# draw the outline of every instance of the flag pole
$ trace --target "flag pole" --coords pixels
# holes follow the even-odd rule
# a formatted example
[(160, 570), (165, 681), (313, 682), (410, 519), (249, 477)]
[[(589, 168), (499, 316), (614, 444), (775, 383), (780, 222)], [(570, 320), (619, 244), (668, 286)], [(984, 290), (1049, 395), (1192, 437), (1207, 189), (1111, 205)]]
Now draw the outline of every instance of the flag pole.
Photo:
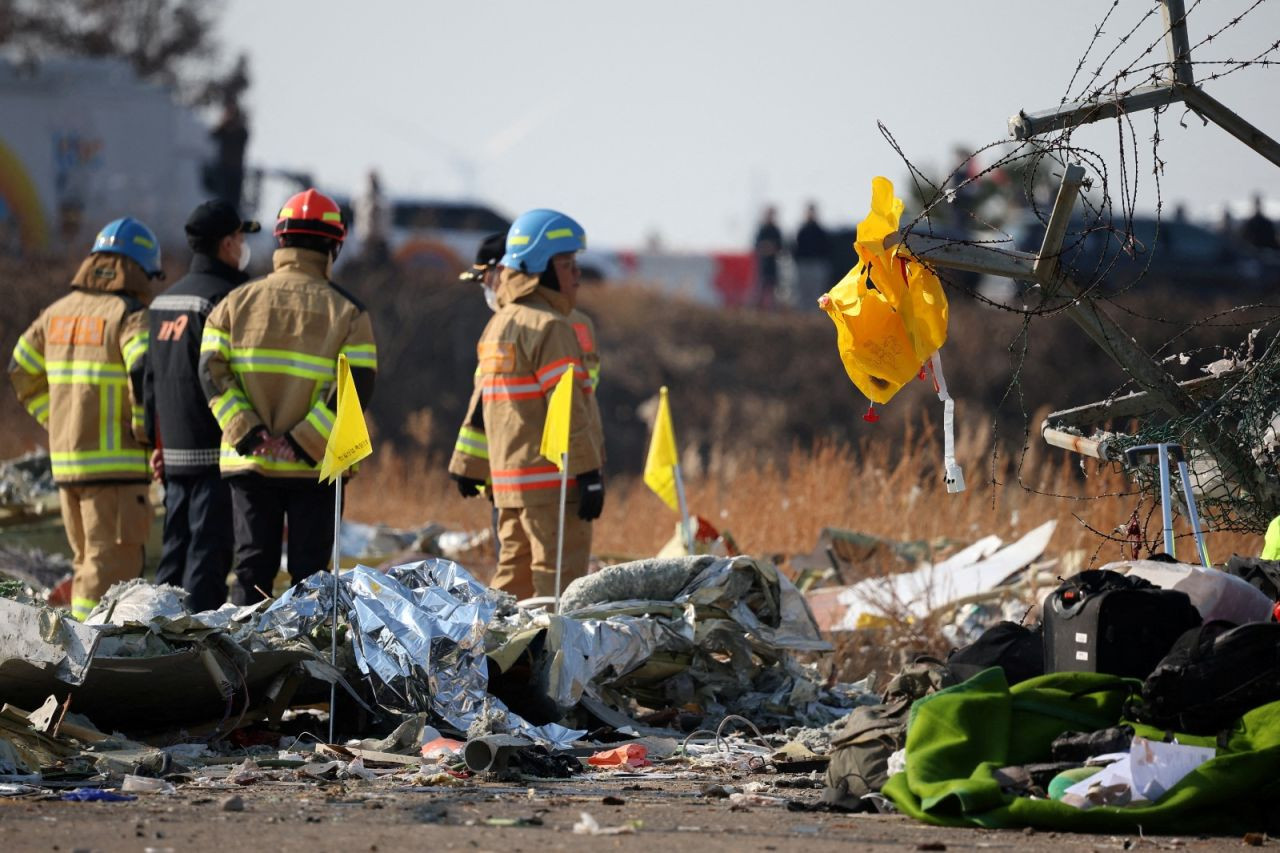
[(560, 604), (562, 573), (563, 545), (565, 526), (568, 475), (567, 471), (568, 459), (568, 453), (561, 453), (561, 473), (557, 545), (555, 579), (555, 599), (554, 612), (558, 615), (560, 608)]
[(682, 475), (681, 468), (678, 462), (673, 465), (673, 469), (679, 507), (681, 515), (682, 531), (687, 554), (694, 555), (694, 533), (691, 528)]
[[(332, 556), (333, 592), (331, 643), (331, 666), (336, 670), (336, 640), (338, 629), (338, 609), (339, 587), (338, 576), (340, 565), (340, 531), (343, 493), (342, 488), (342, 476), (340, 472), (335, 478), (334, 534)], [(334, 743), (336, 710), (336, 679), (331, 685), (329, 731), (329, 744)]]

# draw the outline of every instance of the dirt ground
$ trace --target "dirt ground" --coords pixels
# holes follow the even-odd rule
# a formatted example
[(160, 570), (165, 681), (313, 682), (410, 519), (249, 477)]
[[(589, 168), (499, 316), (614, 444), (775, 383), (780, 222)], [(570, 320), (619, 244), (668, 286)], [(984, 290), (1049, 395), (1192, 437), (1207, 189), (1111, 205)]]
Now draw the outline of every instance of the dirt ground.
[[(10, 798), (0, 800), (0, 851), (254, 851), (397, 851), (429, 848), (504, 851), (508, 853), (545, 849), (586, 850), (801, 850), (805, 851), (968, 850), (1085, 851), (1150, 849), (1205, 851), (1245, 848), (1243, 839), (1083, 835), (1049, 832), (937, 828), (899, 816), (794, 812), (781, 805), (743, 807), (702, 795), (703, 780), (655, 780), (597, 772), (556, 783), (543, 781), (527, 785), (472, 783), (460, 788), (394, 788), (381, 781), (320, 784), (273, 782), (243, 787), (183, 788), (173, 795), (143, 794), (134, 802), (88, 803)], [(633, 833), (595, 836), (575, 834), (572, 827), (588, 812), (604, 828), (632, 825)], [(819, 790), (778, 791), (792, 801), (817, 802)], [(238, 796), (244, 810), (228, 810), (227, 801)], [(1277, 842), (1253, 838), (1274, 849)]]

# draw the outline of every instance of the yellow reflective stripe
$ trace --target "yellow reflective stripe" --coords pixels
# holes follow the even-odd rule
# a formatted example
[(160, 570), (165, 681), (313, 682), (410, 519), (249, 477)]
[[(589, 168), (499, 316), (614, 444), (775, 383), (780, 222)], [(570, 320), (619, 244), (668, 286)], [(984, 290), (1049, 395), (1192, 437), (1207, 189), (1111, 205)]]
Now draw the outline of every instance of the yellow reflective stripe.
[(590, 383), (593, 390), (599, 387), (600, 375), (600, 368), (598, 364), (587, 369), (590, 377)]
[(149, 249), (155, 248), (155, 245), (153, 241), (141, 235), (136, 235), (131, 239), (134, 243)]
[(230, 361), (233, 372), (240, 373), (276, 373), (311, 379), (324, 380), (334, 379), (336, 375), (336, 359), (317, 356), (280, 349), (266, 348), (232, 348), (230, 355)]
[(484, 432), (465, 426), (460, 429), (455, 445), (455, 451), (466, 455), (485, 460), (489, 460), (487, 437)]
[(83, 621), (96, 607), (99, 601), (92, 599), (78, 597), (72, 598), (72, 616), (78, 621)]
[(318, 470), (316, 466), (311, 465), (303, 461), (284, 461), (268, 457), (252, 456), (241, 456), (232, 445), (223, 443), (220, 450), (220, 467), (225, 470), (260, 469), (258, 470), (285, 472), (291, 471), (306, 472), (314, 472)]
[(335, 415), (322, 403), (317, 403), (304, 419), (327, 441), (332, 431)]
[(230, 337), (228, 332), (206, 325), (202, 335), (200, 353), (217, 352), (226, 357), (230, 356)]
[(294, 214), (293, 208), (289, 207), (282, 207), (280, 210), (277, 218), (281, 219), (288, 218), (292, 218)]
[(122, 346), (121, 351), (127, 369), (131, 371), (139, 358), (145, 354), (149, 347), (149, 332), (142, 332), (132, 338)]
[(48, 380), (50, 384), (68, 384), (85, 383), (94, 384), (123, 383), (127, 376), (124, 365), (85, 361), (51, 361), (47, 363)]
[(340, 212), (333, 212), (331, 211), (322, 213), (322, 221), (332, 221), (341, 222), (341, 216)]
[(507, 237), (507, 244), (516, 246), (525, 245), (529, 243), (531, 238), (527, 235), (515, 235)]
[(211, 402), (211, 409), (220, 428), (225, 430), (234, 416), (239, 412), (251, 410), (252, 407), (247, 398), (239, 388), (233, 387), (222, 394), (213, 398)]
[(362, 367), (377, 368), (377, 350), (375, 344), (344, 346), (339, 352), (346, 355), (352, 367)]
[(549, 231), (545, 235), (547, 239), (560, 239), (574, 236), (571, 228), (564, 228), (562, 229), (556, 229)]
[(113, 450), (117, 447), (111, 442), (112, 434), (111, 425), (114, 418), (114, 408), (115, 396), (114, 392), (118, 386), (107, 386), (102, 389), (99, 399), (99, 447), (105, 450)]
[(48, 392), (44, 392), (28, 400), (25, 405), (28, 412), (39, 421), (42, 425), (47, 423), (49, 412), (49, 405), (50, 397)]
[(20, 336), (13, 352), (13, 359), (30, 374), (37, 374), (45, 372), (45, 358), (24, 336)]
[(99, 451), (84, 451), (56, 452), (51, 454), (51, 465), (54, 478), (88, 474), (116, 473), (135, 474), (147, 472), (146, 452), (142, 449), (132, 450), (127, 449), (107, 452)]

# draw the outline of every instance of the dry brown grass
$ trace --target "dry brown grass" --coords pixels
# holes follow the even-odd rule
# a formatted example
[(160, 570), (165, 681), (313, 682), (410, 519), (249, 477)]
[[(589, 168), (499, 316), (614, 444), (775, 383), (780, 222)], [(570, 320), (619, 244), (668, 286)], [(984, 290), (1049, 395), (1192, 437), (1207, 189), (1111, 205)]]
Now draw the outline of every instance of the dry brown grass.
[[(1009, 541), (1051, 518), (1060, 521), (1048, 556), (1071, 557), (1067, 565), (1095, 565), (1122, 558), (1122, 546), (1093, 531), (1114, 531), (1138, 507), (1150, 545), (1160, 546), (1159, 508), (1129, 493), (1125, 479), (1107, 469), (1082, 476), (1076, 456), (1032, 444), (1021, 461), (1021, 486), (1017, 455), (1004, 452), (993, 457), (988, 431), (974, 427), (959, 435), (958, 453), (969, 488), (956, 496), (947, 494), (939, 476), (941, 460), (940, 436), (926, 428), (906, 426), (899, 435), (878, 437), (856, 446), (825, 440), (810, 448), (794, 446), (783, 462), (759, 461), (750, 454), (713, 452), (704, 471), (687, 479), (690, 508), (733, 536), (743, 552), (784, 556), (810, 552), (824, 526), (847, 528), (895, 540), (948, 539), (969, 542), (992, 533)], [(479, 529), (490, 523), (488, 502), (459, 498), (440, 461), (430, 459), (424, 451), (408, 452), (384, 446), (354, 481), (348, 497), (351, 518), (404, 526), (434, 521), (459, 529)], [(676, 516), (634, 476), (610, 479), (605, 511), (595, 530), (594, 550), (601, 554), (641, 557), (654, 554), (675, 532)], [(1206, 535), (1211, 556), (1220, 563), (1234, 553), (1258, 553), (1261, 537), (1211, 532)], [(1178, 518), (1179, 544), (1185, 555), (1192, 553), (1186, 524)], [(890, 567), (867, 566), (868, 574)]]

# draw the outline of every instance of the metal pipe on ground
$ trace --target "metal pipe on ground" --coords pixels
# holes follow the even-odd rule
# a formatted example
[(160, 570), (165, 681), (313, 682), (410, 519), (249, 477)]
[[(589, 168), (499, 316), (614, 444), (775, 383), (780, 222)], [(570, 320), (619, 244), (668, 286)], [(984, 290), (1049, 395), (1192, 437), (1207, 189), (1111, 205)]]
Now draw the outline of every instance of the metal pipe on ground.
[(511, 757), (517, 750), (533, 746), (533, 742), (525, 738), (509, 735), (489, 735), (468, 740), (463, 749), (463, 758), (468, 769), (474, 772), (498, 772), (505, 769)]

